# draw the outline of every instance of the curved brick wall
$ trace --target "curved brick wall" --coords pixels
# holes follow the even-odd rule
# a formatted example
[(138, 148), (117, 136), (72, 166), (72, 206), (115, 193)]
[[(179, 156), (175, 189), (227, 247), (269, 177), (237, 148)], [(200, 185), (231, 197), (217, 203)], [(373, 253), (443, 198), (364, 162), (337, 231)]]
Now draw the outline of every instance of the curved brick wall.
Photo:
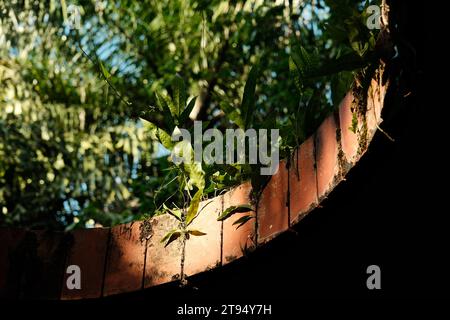
[[(140, 221), (108, 228), (78, 230), (68, 233), (44, 231), (30, 231), (22, 229), (0, 229), (0, 297), (19, 298), (68, 299), (94, 298), (138, 290), (180, 279), (181, 274), (189, 276), (221, 266), (242, 257), (245, 252), (265, 243), (299, 221), (326, 197), (364, 153), (380, 122), (386, 86), (381, 84), (381, 66), (380, 71), (372, 82), (367, 99), (362, 108), (355, 100), (351, 91), (346, 95), (336, 113), (329, 116), (313, 135), (297, 148), (288, 167), (286, 161), (281, 161), (278, 172), (273, 176), (263, 191), (255, 209), (256, 217), (237, 230), (232, 223), (247, 213), (238, 213), (221, 223), (216, 220), (219, 214), (229, 206), (250, 203), (251, 184), (245, 183), (222, 195), (202, 202), (199, 209), (201, 213), (192, 224), (192, 228), (207, 232), (205, 236), (197, 237), (193, 236), (184, 243), (180, 239), (165, 247), (159, 241), (169, 230), (177, 227), (177, 221), (170, 215), (157, 216), (147, 221)], [(66, 286), (66, 270), (68, 265), (78, 265), (81, 269), (81, 290), (68, 290)], [(352, 112), (353, 108), (360, 109), (356, 134), (349, 130), (352, 124)]]

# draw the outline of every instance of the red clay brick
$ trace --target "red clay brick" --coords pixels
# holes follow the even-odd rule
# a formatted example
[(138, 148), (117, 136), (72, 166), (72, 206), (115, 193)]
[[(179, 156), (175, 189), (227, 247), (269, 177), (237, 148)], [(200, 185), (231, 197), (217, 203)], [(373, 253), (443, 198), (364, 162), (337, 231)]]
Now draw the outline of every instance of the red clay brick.
[[(64, 299), (91, 298), (100, 296), (105, 254), (108, 245), (104, 289), (104, 295), (139, 290), (142, 286), (142, 277), (144, 273), (145, 244), (148, 243), (144, 283), (146, 287), (169, 281), (175, 278), (180, 271), (182, 244), (181, 238), (165, 249), (159, 241), (166, 232), (178, 224), (173, 217), (161, 216), (151, 220), (152, 227), (147, 241), (142, 238), (140, 227), (143, 223), (132, 223), (111, 228), (110, 241), (107, 245), (108, 229), (76, 231), (69, 235), (44, 231), (0, 230), (0, 296), (53, 299), (60, 297)], [(258, 203), (258, 242), (263, 243), (288, 228), (288, 209), (286, 205), (289, 173), (290, 188), (291, 222), (295, 222), (316, 203), (317, 198), (322, 199), (332, 190), (339, 178), (338, 144), (336, 140), (336, 124), (333, 116), (329, 116), (318, 129), (315, 138), (315, 156), (317, 181), (314, 174), (313, 139), (308, 139), (297, 151), (299, 171), (299, 180), (295, 172), (296, 159), (288, 173), (283, 160), (280, 164), (280, 169), (272, 178), (264, 190)], [(251, 186), (247, 183), (221, 196), (201, 203), (201, 213), (188, 229), (194, 229), (208, 233), (204, 236), (193, 236), (186, 242), (185, 273), (190, 275), (207, 270), (218, 265), (221, 260), (221, 237), (222, 223), (215, 220), (226, 206), (248, 203)], [(242, 256), (242, 247), (252, 245), (255, 221), (251, 221), (237, 231), (231, 224), (246, 213), (234, 215), (223, 223), (223, 264)], [(352, 96), (349, 92), (339, 107), (342, 149), (347, 160), (354, 163), (358, 158), (358, 136), (347, 129), (351, 126), (352, 117), (351, 110)], [(373, 80), (368, 98), (366, 120), (369, 141), (382, 120), (381, 115), (386, 87)], [(65, 289), (66, 267), (72, 264), (80, 265), (82, 272), (82, 287), (81, 291)], [(358, 128), (362, 125), (360, 120)]]
[[(353, 115), (352, 110), (352, 104), (354, 97), (350, 91), (345, 97), (341, 103), (339, 107), (339, 114), (341, 134), (341, 138), (342, 150), (348, 163), (355, 163), (358, 159), (358, 154), (359, 142), (357, 133), (351, 130), (352, 126)], [(358, 116), (358, 123), (357, 128), (361, 128), (361, 120)]]
[[(242, 217), (250, 214), (255, 216), (255, 211), (251, 211), (247, 212), (237, 213), (234, 214), (223, 222), (223, 237), (222, 260), (223, 264), (226, 264), (242, 256), (247, 249), (252, 249), (255, 245), (255, 220), (254, 218), (248, 221), (238, 229), (236, 229), (237, 225), (233, 225), (233, 223)], [(251, 204), (251, 197), (252, 187), (250, 182), (246, 182), (224, 194), (224, 210), (230, 207), (245, 204)]]
[(217, 217), (222, 213), (223, 207), (223, 196), (218, 196), (214, 198), (206, 200), (201, 202), (199, 208), (199, 214), (187, 229), (190, 230), (197, 230), (207, 234), (206, 235), (200, 236), (190, 236), (190, 239), (186, 240), (185, 255), (184, 272), (187, 276), (208, 270), (221, 264), (221, 240), (222, 222), (217, 221)]
[(333, 115), (328, 116), (317, 130), (315, 139), (316, 143), (315, 147), (316, 153), (316, 159), (318, 196), (319, 202), (332, 190), (336, 183), (336, 180), (339, 176), (338, 151), (338, 144), (336, 140), (336, 124)]
[(389, 80), (387, 80), (387, 81), (384, 85), (379, 81), (377, 81), (377, 83), (379, 90), (379, 97), (378, 102), (379, 102), (376, 106), (376, 113), (378, 121), (381, 122), (382, 120), (381, 116), (382, 110), (384, 106), (384, 101), (386, 96), (387, 90), (389, 84)]
[(373, 79), (372, 80), (371, 86), (368, 91), (367, 104), (367, 111), (366, 115), (367, 123), (368, 135), (368, 139), (371, 140), (377, 129), (379, 124), (382, 122), (381, 113), (382, 108), (385, 94), (385, 86), (380, 86), (377, 80)]
[(20, 292), (19, 297), (29, 299), (59, 299), (62, 286), (62, 281), (64, 270), (65, 257), (69, 244), (68, 237), (64, 233), (48, 231), (28, 231), (25, 236), (16, 252), (15, 261), (17, 268), (21, 269), (20, 274)]
[(310, 210), (317, 205), (317, 184), (315, 168), (314, 145), (314, 138), (310, 137), (295, 151), (292, 164), (289, 171), (290, 195), (290, 216), (291, 224), (298, 222), (301, 217)]
[[(104, 272), (106, 252), (108, 241), (109, 228), (96, 228), (94, 229), (82, 229), (71, 232), (70, 235), (72, 237), (71, 246), (67, 253), (63, 282), (62, 287), (61, 299), (65, 300), (89, 298), (97, 298), (101, 296), (102, 285)], [(71, 265), (76, 265), (80, 267), (81, 275), (81, 289), (69, 289), (67, 286), (67, 278), (71, 275), (66, 273), (67, 269)]]
[(288, 170), (286, 167), (286, 163), (283, 159), (279, 165), (279, 170), (271, 178), (269, 182), (264, 189), (258, 202), (257, 216), (258, 222), (258, 243), (264, 243), (288, 228), (288, 209), (287, 204), (288, 182)]
[(12, 263), (11, 258), (25, 235), (25, 230), (21, 229), (3, 228), (0, 231), (0, 298), (15, 298), (18, 296), (19, 284), (19, 274), (17, 274), (17, 267)]
[(125, 292), (135, 291), (142, 288), (142, 283), (144, 270), (145, 250), (146, 241), (140, 239), (140, 229), (141, 221), (121, 225), (111, 228), (110, 241), (108, 251), (104, 288), (103, 293), (105, 296)]
[(179, 227), (179, 222), (173, 217), (167, 214), (164, 215), (156, 216), (149, 221), (151, 228), (147, 245), (147, 249), (145, 273), (144, 287), (149, 287), (172, 281), (179, 278), (181, 270), (181, 259), (183, 242), (181, 237), (171, 243), (166, 248), (160, 240), (171, 230)]

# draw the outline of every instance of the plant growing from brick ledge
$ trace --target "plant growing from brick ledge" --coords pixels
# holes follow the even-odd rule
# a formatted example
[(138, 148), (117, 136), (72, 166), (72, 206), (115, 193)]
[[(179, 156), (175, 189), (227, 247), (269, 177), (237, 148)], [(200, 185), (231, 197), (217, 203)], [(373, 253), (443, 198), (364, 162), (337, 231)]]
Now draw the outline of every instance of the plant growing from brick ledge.
[(205, 235), (206, 234), (198, 230), (187, 229), (197, 216), (199, 204), (203, 196), (205, 188), (205, 172), (202, 168), (202, 164), (194, 161), (194, 156), (192, 147), (189, 142), (183, 141), (175, 144), (172, 138), (172, 133), (189, 121), (189, 116), (195, 106), (196, 96), (187, 103), (185, 84), (182, 78), (177, 74), (173, 81), (172, 96), (161, 94), (159, 91), (155, 92), (158, 111), (163, 114), (164, 122), (164, 127), (159, 127), (152, 122), (149, 113), (155, 112), (155, 108), (151, 108), (140, 115), (142, 119), (146, 120), (147, 125), (151, 127), (152, 138), (158, 141), (169, 151), (173, 153), (176, 147), (182, 145), (178, 150), (177, 155), (188, 160), (178, 164), (173, 163), (170, 168), (176, 172), (176, 180), (178, 183), (178, 192), (182, 197), (181, 208), (169, 208), (164, 202), (162, 208), (158, 210), (160, 214), (170, 214), (176, 218), (179, 222), (178, 228), (169, 231), (161, 240), (166, 246), (181, 236), (188, 240), (190, 235), (197, 236)]
[[(202, 236), (206, 234), (200, 230), (191, 229), (190, 226), (196, 217), (200, 214), (199, 207), (200, 201), (212, 192), (215, 194), (230, 185), (237, 184), (248, 177), (257, 175), (252, 174), (253, 167), (248, 165), (234, 164), (234, 174), (230, 172), (230, 168), (225, 165), (207, 165), (202, 161), (201, 163), (194, 161), (194, 151), (190, 142), (184, 141), (174, 143), (169, 132), (175, 132), (180, 126), (188, 126), (189, 116), (195, 104), (195, 97), (187, 103), (184, 80), (178, 74), (173, 80), (173, 98), (156, 92), (156, 98), (158, 111), (163, 113), (164, 119), (164, 128), (159, 127), (152, 123), (148, 113), (155, 112), (155, 107), (143, 112), (141, 116), (151, 128), (153, 139), (157, 139), (162, 145), (174, 155), (185, 160), (180, 163), (173, 163), (171, 167), (176, 173), (178, 185), (178, 192), (182, 197), (181, 207), (169, 208), (164, 202), (160, 213), (170, 214), (179, 221), (179, 227), (169, 231), (160, 241), (166, 246), (180, 237), (186, 240), (191, 236)], [(251, 128), (255, 105), (255, 97), (256, 79), (258, 70), (256, 66), (250, 72), (244, 90), (241, 108), (234, 108), (230, 113), (230, 106), (227, 110), (230, 114), (230, 118), (242, 128)], [(218, 218), (219, 222), (224, 220), (236, 212), (251, 211), (250, 204), (227, 208)], [(237, 229), (255, 216), (246, 215), (236, 221)], [(243, 170), (248, 174), (241, 175)], [(210, 182), (206, 189), (206, 181)], [(228, 182), (224, 181), (228, 177)]]

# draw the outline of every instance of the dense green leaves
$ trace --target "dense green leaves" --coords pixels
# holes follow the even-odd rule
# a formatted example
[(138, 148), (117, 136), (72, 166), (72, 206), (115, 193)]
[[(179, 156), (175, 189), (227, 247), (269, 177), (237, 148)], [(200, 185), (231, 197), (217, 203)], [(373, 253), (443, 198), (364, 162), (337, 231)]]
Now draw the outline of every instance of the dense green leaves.
[(221, 108), (226, 115), (229, 120), (235, 123), (238, 127), (243, 128), (245, 127), (245, 123), (241, 116), (241, 110), (235, 107), (234, 107), (227, 102), (223, 100), (220, 104)]
[(255, 111), (255, 103), (256, 99), (255, 94), (257, 77), (258, 75), (258, 66), (254, 66), (250, 71), (244, 88), (244, 92), (242, 100), (242, 104), (241, 106), (244, 125), (243, 129), (247, 129), (252, 127), (252, 123)]
[(311, 54), (302, 46), (294, 43), (292, 51), (293, 50), (291, 57), (289, 59), (289, 68), (294, 75), (295, 83), (301, 94), (307, 82), (314, 78), (318, 76), (319, 70), (318, 52)]
[(245, 84), (244, 91), (240, 108), (236, 108), (231, 105), (226, 101), (222, 101), (220, 104), (222, 111), (227, 115), (228, 119), (235, 123), (239, 127), (244, 130), (253, 127), (253, 120), (255, 113), (256, 109), (256, 96), (255, 98), (256, 85), (258, 74), (258, 66), (254, 66), (250, 71), (247, 80)]
[[(66, 23), (69, 13), (65, 1), (14, 1), (0, 0), (0, 224), (63, 229), (99, 225), (110, 225), (165, 212), (174, 215), (179, 220), (195, 217), (197, 202), (254, 175), (254, 167), (247, 165), (206, 165), (202, 163), (172, 164), (167, 153), (175, 149), (171, 136), (176, 127), (192, 130), (192, 120), (202, 120), (204, 128), (224, 129), (234, 126), (241, 128), (280, 128), (282, 156), (286, 156), (296, 144), (300, 143), (341, 100), (352, 80), (354, 71), (374, 61), (375, 35), (366, 29), (364, 8), (370, 1), (333, 0), (272, 2), (172, 0), (164, 3), (115, 0), (96, 6), (94, 1), (78, 1), (82, 8), (81, 29), (73, 29)], [(166, 240), (174, 240), (186, 229), (172, 232)]]
[(189, 116), (191, 113), (195, 105), (197, 98), (198, 97), (193, 97), (189, 102), (185, 109), (182, 112), (179, 119), (179, 123), (184, 124), (189, 120)]

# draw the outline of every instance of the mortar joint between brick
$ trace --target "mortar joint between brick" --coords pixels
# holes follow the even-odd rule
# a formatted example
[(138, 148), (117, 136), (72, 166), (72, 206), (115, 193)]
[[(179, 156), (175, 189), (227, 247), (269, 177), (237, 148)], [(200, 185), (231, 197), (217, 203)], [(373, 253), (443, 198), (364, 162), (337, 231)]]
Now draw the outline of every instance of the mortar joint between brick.
[(141, 289), (144, 289), (145, 285), (146, 266), (147, 257), (148, 247), (148, 243), (149, 239), (145, 239), (145, 245), (144, 256), (143, 273), (142, 278)]
[(106, 276), (107, 269), (108, 257), (110, 253), (111, 240), (112, 236), (112, 229), (110, 228), (108, 228), (108, 232), (107, 243), (105, 251), (104, 261), (102, 278), (101, 295), (102, 298), (104, 295), (105, 284)]
[(340, 120), (339, 109), (338, 109), (334, 112), (334, 116), (336, 127), (336, 139), (338, 151), (337, 158), (338, 156), (338, 161), (339, 173), (338, 171), (339, 180), (343, 180), (347, 170), (348, 165), (349, 165), (345, 157), (342, 144), (342, 129), (340, 124)]
[(316, 202), (318, 206), (319, 204), (319, 192), (317, 168), (317, 140), (318, 138), (317, 131), (316, 131), (313, 136), (313, 148), (314, 170), (314, 174), (316, 183)]
[(287, 194), (286, 205), (288, 209), (287, 211), (288, 227), (289, 229), (291, 226), (291, 214), (290, 195), (290, 174), (292, 166), (291, 163), (291, 159), (292, 158), (288, 157), (287, 166)]
[[(221, 225), (220, 240), (220, 264), (222, 267), (223, 263), (223, 255), (224, 237), (224, 223), (225, 222), (221, 221)], [(224, 197), (222, 194), (220, 197), (221, 207), (221, 209), (219, 215), (220, 215), (223, 213), (224, 209)]]
[[(185, 260), (186, 250), (186, 240), (187, 240), (185, 235), (183, 235), (182, 240), (182, 249), (180, 263), (180, 283), (183, 287), (185, 285), (186, 281), (186, 277), (184, 271)], [(183, 231), (186, 228), (184, 220), (181, 223)]]
[(63, 263), (63, 269), (60, 282), (61, 284), (59, 290), (59, 299), (61, 299), (63, 293), (63, 289), (65, 284), (64, 281), (66, 273), (66, 267), (68, 263), (68, 259), (71, 248), (73, 244), (69, 242), (69, 237), (71, 237), (71, 233), (68, 233), (63, 235), (64, 252), (63, 251), (64, 256)]

